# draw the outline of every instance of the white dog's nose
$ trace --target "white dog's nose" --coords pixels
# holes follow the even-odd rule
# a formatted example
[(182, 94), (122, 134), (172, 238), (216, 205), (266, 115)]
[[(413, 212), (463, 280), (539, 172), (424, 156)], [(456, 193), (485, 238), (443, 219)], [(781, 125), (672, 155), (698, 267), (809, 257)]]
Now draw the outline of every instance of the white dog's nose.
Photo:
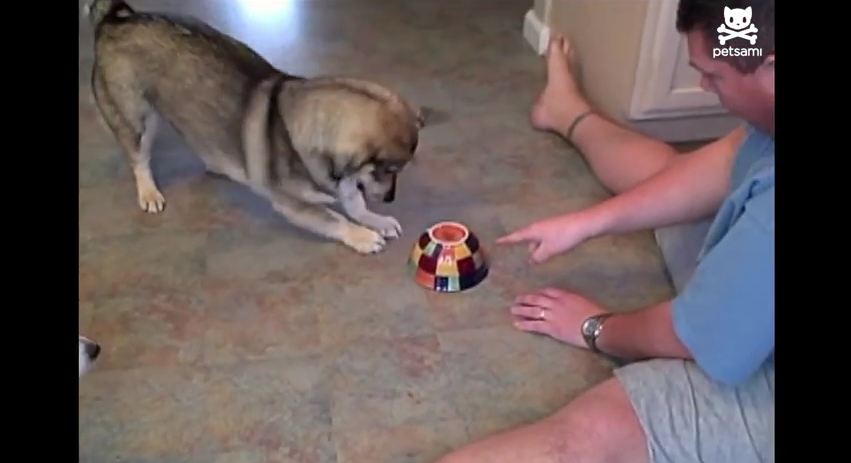
[(97, 343), (89, 341), (90, 342), (85, 342), (84, 349), (86, 356), (91, 360), (95, 360), (99, 355), (101, 351), (101, 347)]

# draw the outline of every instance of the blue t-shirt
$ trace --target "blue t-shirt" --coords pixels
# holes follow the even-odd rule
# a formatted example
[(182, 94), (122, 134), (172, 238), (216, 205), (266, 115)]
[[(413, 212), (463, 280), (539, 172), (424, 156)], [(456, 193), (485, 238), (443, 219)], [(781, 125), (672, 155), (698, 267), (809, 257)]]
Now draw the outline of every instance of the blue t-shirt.
[(721, 206), (709, 230), (698, 260), (697, 268), (687, 285), (672, 303), (675, 332), (692, 353), (697, 364), (711, 377), (726, 384), (737, 384), (746, 380), (766, 362), (773, 362), (774, 344), (774, 213), (775, 200), (774, 139), (749, 125), (747, 137), (739, 149), (732, 171), (732, 190)]

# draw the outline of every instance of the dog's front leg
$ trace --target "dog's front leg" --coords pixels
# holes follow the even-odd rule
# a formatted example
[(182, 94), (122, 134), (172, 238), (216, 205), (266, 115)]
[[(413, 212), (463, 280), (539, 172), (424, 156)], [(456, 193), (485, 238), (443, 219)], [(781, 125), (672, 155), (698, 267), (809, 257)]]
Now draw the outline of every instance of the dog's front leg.
[(353, 179), (343, 179), (340, 183), (338, 188), (340, 201), (345, 212), (354, 220), (378, 232), (385, 238), (397, 238), (401, 236), (402, 232), (402, 228), (398, 220), (391, 216), (380, 215), (368, 210), (365, 199), (362, 192), (357, 187), (357, 182)]
[(340, 214), (323, 206), (305, 203), (282, 195), (276, 195), (272, 203), (274, 209), (285, 217), (293, 224), (328, 238), (334, 239), (343, 243), (361, 253), (367, 254), (376, 253), (384, 249), (386, 242), (382, 236), (371, 229), (353, 223)]

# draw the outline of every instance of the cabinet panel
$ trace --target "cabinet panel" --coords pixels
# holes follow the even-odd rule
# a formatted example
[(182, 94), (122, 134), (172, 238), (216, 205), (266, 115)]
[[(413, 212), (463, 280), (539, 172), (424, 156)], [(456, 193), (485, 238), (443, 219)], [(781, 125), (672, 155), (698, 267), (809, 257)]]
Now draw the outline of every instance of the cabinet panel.
[(673, 87), (678, 89), (687, 88), (695, 88), (700, 86), (700, 75), (695, 69), (688, 65), (688, 56), (687, 43), (684, 39), (679, 42), (678, 52), (678, 63), (675, 68)]
[(678, 32), (675, 27), (677, 0), (649, 0), (643, 31), (634, 89), (629, 115), (630, 119), (639, 120), (666, 118), (681, 116), (721, 115), (727, 112), (721, 105), (716, 95), (700, 88), (700, 74), (690, 67), (686, 41), (683, 35)]

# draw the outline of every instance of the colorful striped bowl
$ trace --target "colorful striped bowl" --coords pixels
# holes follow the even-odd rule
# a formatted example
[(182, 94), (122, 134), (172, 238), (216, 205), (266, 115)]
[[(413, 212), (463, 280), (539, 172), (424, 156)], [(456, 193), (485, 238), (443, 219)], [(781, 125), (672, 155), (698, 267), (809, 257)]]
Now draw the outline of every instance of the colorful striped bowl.
[(413, 249), (409, 259), (409, 266), (414, 272), (415, 281), (422, 286), (438, 292), (458, 292), (474, 287), (486, 278), (489, 268), (487, 261), (476, 236), (465, 226), (456, 222), (441, 222), (434, 225), (421, 235)]

